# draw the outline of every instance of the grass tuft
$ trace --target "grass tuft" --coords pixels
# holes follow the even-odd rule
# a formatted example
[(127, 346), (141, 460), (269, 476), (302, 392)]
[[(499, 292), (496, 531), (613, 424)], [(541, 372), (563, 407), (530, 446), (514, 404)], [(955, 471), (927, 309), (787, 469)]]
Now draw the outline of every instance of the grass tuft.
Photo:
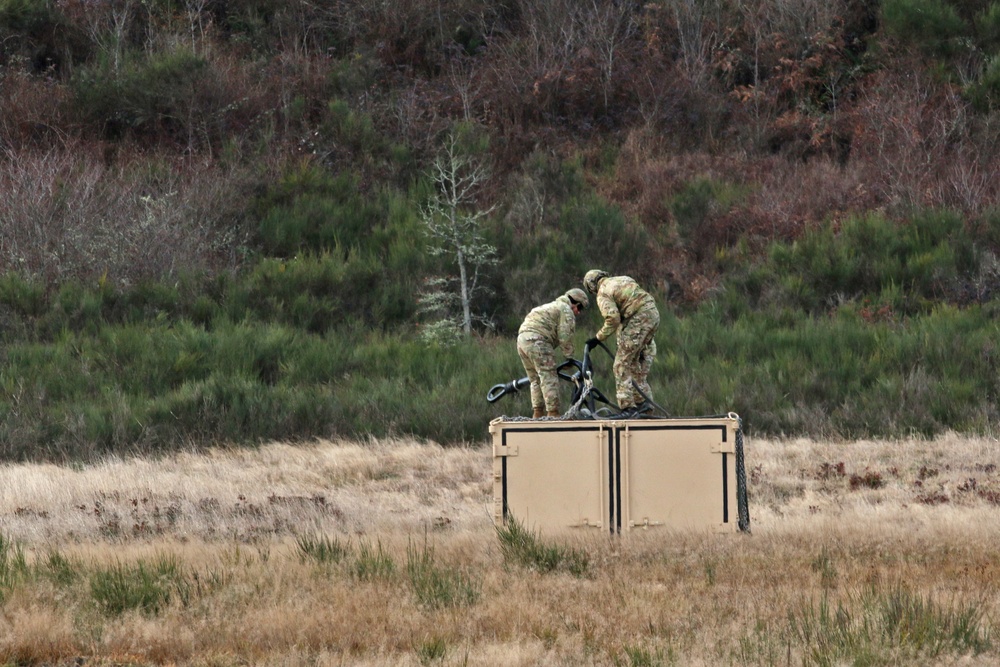
[(0, 601), (2, 601), (5, 593), (27, 577), (29, 570), (23, 548), (19, 543), (0, 533)]
[(576, 576), (582, 576), (588, 571), (589, 561), (587, 554), (579, 550), (558, 545), (544, 544), (538, 534), (528, 530), (514, 518), (510, 516), (504, 525), (495, 528), (505, 562), (545, 573), (562, 569)]
[(396, 566), (391, 556), (384, 548), (380, 541), (373, 547), (368, 541), (362, 541), (359, 546), (357, 555), (353, 567), (352, 573), (359, 581), (368, 581), (387, 580), (395, 574)]
[(885, 587), (876, 584), (869, 587), (859, 594), (834, 604), (825, 592), (817, 604), (805, 604), (789, 612), (789, 627), (792, 644), (801, 647), (805, 665), (862, 664), (888, 664), (902, 657), (910, 659), (935, 658), (944, 655), (980, 654), (991, 647), (989, 628), (979, 603), (968, 603), (952, 608), (942, 606), (929, 594), (925, 596), (898, 585)]
[(130, 610), (137, 610), (148, 615), (157, 615), (176, 596), (182, 600), (187, 599), (187, 581), (183, 569), (178, 560), (170, 556), (161, 556), (150, 564), (142, 560), (130, 565), (118, 563), (107, 568), (96, 569), (90, 580), (91, 595), (101, 612), (108, 616), (119, 616)]
[(418, 602), (422, 606), (433, 609), (449, 607), (458, 607), (471, 605), (478, 601), (481, 593), (481, 583), (465, 572), (452, 570), (438, 564), (432, 547), (427, 544), (425, 539), (423, 547), (418, 549), (411, 541), (407, 548), (407, 574)]
[(302, 560), (312, 560), (321, 565), (332, 564), (340, 564), (353, 552), (349, 539), (343, 543), (338, 537), (329, 537), (322, 535), (311, 536), (307, 535), (300, 535), (296, 539), (299, 555)]
[(439, 637), (433, 637), (422, 642), (416, 647), (416, 652), (421, 665), (429, 665), (442, 662), (447, 654), (447, 644), (445, 640)]

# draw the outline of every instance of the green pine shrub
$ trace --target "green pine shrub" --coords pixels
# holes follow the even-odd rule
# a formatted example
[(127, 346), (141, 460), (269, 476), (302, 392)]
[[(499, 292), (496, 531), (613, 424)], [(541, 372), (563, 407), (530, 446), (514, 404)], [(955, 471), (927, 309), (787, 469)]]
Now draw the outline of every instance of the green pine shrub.
[(0, 54), (7, 56), (19, 56), (25, 59), (33, 73), (49, 75), (70, 71), (75, 63), (83, 62), (91, 57), (91, 47), (84, 33), (73, 21), (68, 19), (59, 3), (49, 0), (0, 0)]
[(10, 310), (17, 316), (30, 318), (40, 316), (48, 306), (45, 286), (37, 281), (28, 279), (16, 273), (10, 272), (0, 277), (0, 305)]
[(1000, 104), (1000, 55), (994, 55), (987, 62), (979, 79), (968, 85), (965, 90), (965, 95), (978, 110), (985, 112), (997, 109)]
[(931, 57), (951, 57), (960, 51), (962, 38), (968, 33), (969, 27), (961, 17), (953, 6), (942, 0), (888, 0), (882, 7), (882, 21), (887, 32), (901, 41), (912, 45)]
[(982, 11), (975, 16), (974, 21), (976, 32), (976, 41), (985, 53), (995, 55), (1000, 51), (1000, 3), (990, 2)]
[(505, 299), (501, 309), (510, 316), (501, 326), (501, 331), (516, 331), (524, 316), (531, 308), (554, 299), (571, 288), (581, 286), (583, 276), (589, 269), (602, 268), (614, 274), (630, 274), (642, 283), (644, 276), (635, 271), (651, 253), (650, 237), (645, 229), (627, 217), (619, 208), (609, 205), (596, 196), (588, 194), (568, 201), (559, 208), (557, 221), (553, 227), (538, 228), (534, 234), (510, 239), (511, 249), (502, 257), (503, 295)]
[(897, 223), (877, 214), (848, 218), (836, 229), (829, 225), (807, 232), (792, 244), (776, 243), (771, 246), (766, 264), (735, 275), (733, 287), (757, 305), (783, 304), (812, 313), (827, 311), (846, 301), (866, 298), (888, 303), (898, 314), (905, 315), (927, 310), (933, 302), (954, 297), (964, 285), (978, 277), (981, 265), (980, 254), (960, 215), (947, 211), (919, 212), (905, 223)]
[(713, 216), (726, 213), (735, 204), (746, 195), (745, 189), (736, 185), (703, 177), (693, 180), (670, 199), (669, 206), (680, 242), (685, 246), (697, 252), (704, 253), (708, 251), (705, 244), (714, 240), (715, 234), (707, 228)]
[(58, 15), (55, 7), (55, 3), (50, 0), (0, 0), (0, 27), (13, 33), (19, 33), (40, 34), (53, 29), (58, 22)]
[(372, 249), (372, 242), (367, 235), (379, 228), (384, 218), (383, 201), (360, 196), (358, 188), (357, 176), (347, 172), (335, 178), (324, 178), (318, 192), (303, 192), (282, 205), (272, 206), (262, 218), (259, 231), (264, 252), (270, 256), (290, 257), (303, 250), (328, 251), (340, 246), (346, 249), (355, 247)]
[(211, 85), (211, 65), (205, 58), (183, 49), (148, 55), (126, 54), (119, 70), (114, 69), (115, 57), (107, 55), (95, 64), (82, 67), (74, 71), (71, 85), (73, 93), (72, 112), (102, 136), (117, 138), (133, 133), (156, 138), (162, 136), (186, 139), (199, 132), (196, 117), (211, 111), (198, 108), (198, 97), (203, 89)]

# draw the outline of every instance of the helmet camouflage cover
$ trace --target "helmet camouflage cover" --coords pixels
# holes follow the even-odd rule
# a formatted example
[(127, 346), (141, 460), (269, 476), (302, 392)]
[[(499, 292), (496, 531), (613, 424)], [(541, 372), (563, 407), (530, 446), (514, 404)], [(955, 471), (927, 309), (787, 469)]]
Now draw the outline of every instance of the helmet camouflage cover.
[(595, 269), (587, 272), (584, 277), (583, 283), (587, 291), (596, 294), (598, 289), (598, 284), (601, 279), (610, 276), (607, 272)]
[(572, 288), (566, 292), (565, 296), (567, 296), (571, 301), (580, 305), (582, 310), (589, 307), (589, 299), (586, 293), (581, 288)]

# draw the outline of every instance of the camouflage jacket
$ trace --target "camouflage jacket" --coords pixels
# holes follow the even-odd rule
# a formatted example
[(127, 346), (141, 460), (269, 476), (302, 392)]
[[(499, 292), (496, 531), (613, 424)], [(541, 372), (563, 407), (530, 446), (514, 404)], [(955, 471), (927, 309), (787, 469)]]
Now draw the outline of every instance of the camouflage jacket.
[(568, 297), (564, 295), (559, 297), (554, 301), (534, 308), (528, 313), (519, 329), (519, 335), (528, 333), (537, 335), (552, 345), (553, 349), (559, 346), (566, 357), (572, 356), (574, 348), (571, 340), (575, 330), (575, 317)]
[(616, 276), (603, 279), (600, 283), (596, 298), (598, 307), (604, 318), (604, 324), (595, 336), (602, 342), (618, 331), (622, 324), (636, 314), (647, 309), (656, 310), (654, 298), (640, 287), (635, 280), (627, 276)]

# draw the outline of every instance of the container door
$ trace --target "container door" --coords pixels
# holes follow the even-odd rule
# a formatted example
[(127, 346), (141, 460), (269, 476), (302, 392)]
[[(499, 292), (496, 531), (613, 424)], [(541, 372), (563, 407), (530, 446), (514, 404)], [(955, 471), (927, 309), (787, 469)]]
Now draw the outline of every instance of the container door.
[(495, 518), (499, 523), (512, 516), (527, 529), (551, 531), (563, 529), (611, 530), (609, 515), (610, 489), (608, 431), (601, 423), (590, 423), (580, 426), (516, 426), (500, 425), (494, 432), (494, 457), (495, 499), (499, 502)]
[(738, 531), (735, 442), (735, 423), (718, 419), (695, 422), (641, 426), (627, 424), (619, 427), (614, 436), (616, 447), (617, 478), (621, 495), (619, 502), (621, 510), (616, 520), (618, 530), (709, 528), (724, 531)]

